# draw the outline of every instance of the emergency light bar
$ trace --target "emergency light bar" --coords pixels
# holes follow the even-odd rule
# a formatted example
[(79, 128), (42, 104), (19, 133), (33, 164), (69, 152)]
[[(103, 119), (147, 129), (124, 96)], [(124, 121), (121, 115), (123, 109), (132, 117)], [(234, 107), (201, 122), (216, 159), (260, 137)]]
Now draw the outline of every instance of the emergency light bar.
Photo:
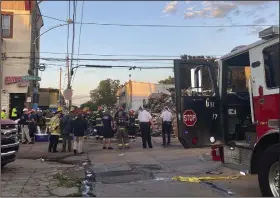
[(269, 39), (275, 36), (275, 35), (279, 35), (279, 26), (272, 26), (259, 32), (259, 38), (264, 39)]

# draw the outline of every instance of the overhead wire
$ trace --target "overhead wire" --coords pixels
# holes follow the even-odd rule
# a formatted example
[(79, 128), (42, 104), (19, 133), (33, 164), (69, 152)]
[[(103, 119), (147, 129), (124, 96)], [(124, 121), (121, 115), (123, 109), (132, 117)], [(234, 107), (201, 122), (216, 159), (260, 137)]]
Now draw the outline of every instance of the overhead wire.
[[(137, 54), (101, 54), (89, 53), (81, 54), (80, 52), (79, 56), (93, 56), (110, 57), (117, 57), (115, 56), (122, 57), (126, 56), (129, 57), (177, 57), (177, 58), (181, 56), (179, 55), (153, 55)], [(61, 54), (62, 55), (67, 54), (67, 52), (43, 52), (45, 51), (39, 53), (44, 54), (53, 54), (53, 55), (57, 54)], [(31, 52), (11, 52), (7, 51), (6, 53), (20, 53), (24, 54), (24, 53), (28, 54)], [(204, 55), (207, 56), (223, 56), (221, 55)], [(201, 56), (199, 55), (191, 55), (194, 56)], [(79, 55), (77, 54), (73, 53), (75, 54), (73, 55)]]
[[(77, 58), (79, 58), (80, 50), (81, 39), (82, 29), (82, 25), (84, 24), (80, 24), (79, 36), (78, 49), (78, 53)], [(84, 7), (84, 1), (82, 2), (81, 15), (81, 22), (83, 21)], [(73, 75), (72, 82), (71, 81), (72, 85), (75, 79), (76, 74), (78, 70), (76, 68), (75, 71)], [(79, 64), (79, 60), (77, 60), (77, 65)]]
[[(99, 58), (72, 58), (69, 60), (75, 61), (79, 60), (79, 61), (83, 60), (84, 61), (172, 61), (177, 59), (175, 58), (109, 58), (105, 59)], [(33, 59), (38, 59), (48, 61), (64, 61), (67, 59), (65, 58), (47, 57), (38, 57), (40, 58), (35, 58)], [(30, 57), (14, 56), (8, 56), (5, 58), (10, 59), (30, 59)], [(179, 59), (179, 58), (180, 57), (176, 58)]]
[[(73, 23), (78, 24), (90, 25), (107, 26), (111, 26), (130, 27), (150, 27), (155, 28), (153, 27), (170, 28), (226, 28), (245, 27), (264, 27), (275, 26), (279, 26), (279, 24), (243, 24), (239, 25), (235, 24), (227, 25), (179, 25), (161, 24), (162, 25), (156, 24), (133, 24), (113, 23), (108, 23), (88, 22), (82, 22), (73, 21)], [(40, 14), (42, 15), (37, 15), (40, 16), (62, 22), (67, 22), (67, 20), (60, 19), (55, 17), (44, 15)], [(16, 15), (31, 15), (29, 14), (13, 14)]]
[[(235, 24), (229, 25), (181, 25), (159, 24), (132, 24), (114, 23), (107, 23), (89, 22), (83, 22), (81, 21), (79, 22), (76, 21), (72, 23), (79, 24), (90, 25), (107, 26), (111, 26), (130, 27), (153, 27), (172, 28), (225, 28), (244, 27), (267, 27), (276, 25), (278, 24), (243, 24), (239, 25)], [(43, 17), (59, 21), (64, 22), (68, 22), (65, 20), (59, 19), (57, 18), (44, 15), (40, 15)]]

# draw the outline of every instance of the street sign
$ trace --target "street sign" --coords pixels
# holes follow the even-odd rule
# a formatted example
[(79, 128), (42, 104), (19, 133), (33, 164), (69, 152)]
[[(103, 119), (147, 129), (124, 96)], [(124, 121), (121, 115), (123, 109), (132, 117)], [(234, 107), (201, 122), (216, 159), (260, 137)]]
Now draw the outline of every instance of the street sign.
[(66, 101), (67, 100), (71, 100), (72, 99), (73, 91), (72, 89), (65, 89), (63, 93), (63, 95)]
[(30, 75), (26, 76), (22, 76), (22, 80), (31, 81), (41, 81), (41, 77), (37, 76), (33, 76)]
[(197, 117), (195, 112), (192, 110), (186, 110), (183, 115), (183, 121), (186, 125), (187, 126), (193, 126), (195, 125), (197, 121)]

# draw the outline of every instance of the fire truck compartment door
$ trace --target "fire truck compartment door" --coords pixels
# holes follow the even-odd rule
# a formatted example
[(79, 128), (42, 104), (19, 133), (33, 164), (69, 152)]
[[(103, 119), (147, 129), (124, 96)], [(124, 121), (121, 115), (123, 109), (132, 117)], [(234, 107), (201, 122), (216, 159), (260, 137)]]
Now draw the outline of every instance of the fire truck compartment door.
[[(187, 119), (182, 119), (182, 129), (179, 133), (179, 138), (183, 138), (190, 148), (195, 147), (200, 147), (209, 146), (213, 143), (210, 142), (210, 137), (214, 137), (216, 141), (219, 140), (221, 136), (219, 135), (218, 124), (218, 108), (219, 106), (215, 96), (186, 96), (182, 98), (182, 118), (186, 118), (187, 114), (193, 114), (194, 111), (196, 118), (196, 123), (189, 123)], [(196, 138), (196, 142), (192, 141)]]

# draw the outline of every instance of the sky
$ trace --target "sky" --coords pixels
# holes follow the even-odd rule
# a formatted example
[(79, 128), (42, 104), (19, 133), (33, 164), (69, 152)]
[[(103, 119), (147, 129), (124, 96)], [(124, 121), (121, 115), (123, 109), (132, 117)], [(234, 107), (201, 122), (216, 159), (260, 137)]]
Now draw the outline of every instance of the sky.
[[(174, 27), (170, 28), (162, 27), (140, 27), (106, 26), (91, 24), (75, 24), (74, 58), (102, 59), (113, 58), (159, 58), (174, 59), (183, 54), (194, 55), (206, 55), (221, 56), (227, 54), (236, 46), (249, 44), (258, 40), (258, 32), (267, 27), (228, 27), (224, 28), (218, 27), (186, 27), (182, 28)], [(279, 2), (275, 1), (171, 1), (83, 1), (77, 1), (76, 21), (101, 23), (134, 24), (179, 25), (190, 26), (221, 26), (244, 25), (279, 25)], [(132, 80), (144, 82), (156, 82), (174, 74), (172, 69), (143, 70), (113, 69), (82, 68), (78, 68), (73, 81), (72, 87), (74, 92), (73, 103), (78, 104), (89, 100), (89, 92), (98, 86), (99, 81), (109, 78), (118, 79), (123, 83), (129, 80), (129, 74)], [(54, 58), (65, 58), (67, 50), (67, 25), (53, 29), (41, 36), (41, 57)], [(62, 61), (40, 61), (46, 64), (47, 69), (39, 74), (42, 78), (41, 87), (59, 88), (59, 69), (62, 68), (62, 89), (66, 88), (66, 63)], [(68, 17), (68, 1), (46, 1), (40, 3), (41, 15), (67, 21)], [(121, 65), (135, 66), (172, 67), (172, 61), (122, 61), (73, 61), (73, 65), (84, 64)], [(64, 24), (64, 22), (44, 17), (44, 24), (41, 33), (60, 24)], [(70, 53), (72, 48), (72, 25), (70, 25), (69, 43), (68, 48)], [(73, 3), (71, 3), (71, 20), (73, 13)], [(107, 57), (103, 55), (120, 55)], [(81, 55), (83, 54), (96, 54), (94, 55)], [(150, 57), (138, 57), (145, 55)]]

